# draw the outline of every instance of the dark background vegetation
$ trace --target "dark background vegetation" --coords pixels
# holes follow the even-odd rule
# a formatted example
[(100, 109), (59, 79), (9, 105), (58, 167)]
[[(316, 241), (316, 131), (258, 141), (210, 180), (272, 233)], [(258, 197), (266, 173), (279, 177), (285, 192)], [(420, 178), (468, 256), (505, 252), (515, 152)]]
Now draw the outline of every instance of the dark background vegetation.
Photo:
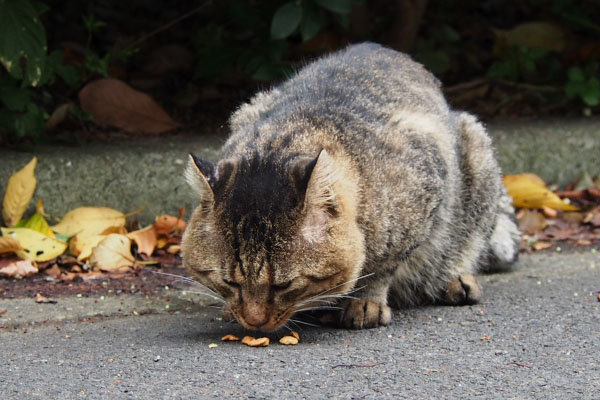
[[(600, 0), (526, 0), (519, 2), (496, 0), (372, 0), (239, 0), (187, 1), (148, 0), (114, 1), (0, 0), (0, 145), (21, 145), (60, 141), (73, 143), (92, 138), (98, 131), (90, 116), (77, 107), (77, 92), (89, 82), (102, 77), (114, 77), (152, 96), (177, 120), (193, 131), (201, 132), (207, 125), (222, 124), (233, 109), (255, 91), (285, 78), (308, 60), (351, 43), (369, 40), (408, 52), (440, 78), (451, 103), (457, 108), (468, 109), (487, 119), (496, 117), (509, 118), (592, 115), (598, 112), (600, 99)], [(48, 122), (62, 104), (74, 104), (60, 120), (59, 128)]]

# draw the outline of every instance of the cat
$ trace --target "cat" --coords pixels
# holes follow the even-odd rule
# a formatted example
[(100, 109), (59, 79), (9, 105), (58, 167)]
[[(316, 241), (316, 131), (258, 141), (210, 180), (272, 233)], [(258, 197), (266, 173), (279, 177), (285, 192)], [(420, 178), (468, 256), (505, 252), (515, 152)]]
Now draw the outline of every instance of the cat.
[(514, 221), (512, 202), (502, 185), (501, 173), (485, 128), (471, 114), (450, 110), (436, 78), (406, 55), (370, 42), (351, 46), (311, 62), (278, 87), (259, 93), (235, 112), (230, 119), (231, 135), (221, 149), (222, 159), (216, 164), (191, 155), (185, 177), (196, 193), (199, 201), (182, 239), (182, 257), (192, 277), (224, 299), (229, 312), (247, 329), (266, 331), (280, 329), (298, 311), (331, 307), (341, 327), (361, 329), (390, 324), (392, 316), (390, 308), (434, 302), (456, 305), (477, 303), (483, 294), (475, 275), (478, 271), (508, 268), (517, 259), (520, 236)]

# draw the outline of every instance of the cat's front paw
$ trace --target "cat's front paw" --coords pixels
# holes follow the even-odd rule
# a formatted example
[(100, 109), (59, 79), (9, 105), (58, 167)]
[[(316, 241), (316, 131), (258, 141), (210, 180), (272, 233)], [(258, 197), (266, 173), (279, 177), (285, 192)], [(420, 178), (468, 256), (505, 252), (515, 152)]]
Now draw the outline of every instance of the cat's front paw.
[(390, 323), (392, 315), (391, 310), (387, 305), (374, 301), (366, 299), (358, 299), (348, 301), (341, 316), (341, 325), (346, 328), (361, 329), (387, 325)]
[(479, 302), (482, 297), (482, 289), (476, 277), (471, 274), (464, 274), (454, 278), (447, 286), (444, 297), (445, 302), (451, 305), (471, 305)]

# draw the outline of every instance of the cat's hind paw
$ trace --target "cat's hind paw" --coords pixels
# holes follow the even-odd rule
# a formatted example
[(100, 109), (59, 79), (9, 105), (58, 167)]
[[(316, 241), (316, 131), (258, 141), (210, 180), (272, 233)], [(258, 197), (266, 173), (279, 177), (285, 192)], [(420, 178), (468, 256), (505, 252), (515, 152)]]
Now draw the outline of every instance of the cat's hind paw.
[(471, 274), (463, 274), (463, 275), (456, 277), (450, 282), (446, 288), (444, 299), (447, 304), (454, 305), (469, 305), (477, 303), (481, 300), (483, 292), (481, 287), (476, 277)]
[(390, 309), (387, 305), (367, 299), (356, 299), (347, 302), (341, 316), (341, 320), (340, 322), (343, 327), (356, 329), (371, 328), (388, 325), (391, 321), (392, 314)]

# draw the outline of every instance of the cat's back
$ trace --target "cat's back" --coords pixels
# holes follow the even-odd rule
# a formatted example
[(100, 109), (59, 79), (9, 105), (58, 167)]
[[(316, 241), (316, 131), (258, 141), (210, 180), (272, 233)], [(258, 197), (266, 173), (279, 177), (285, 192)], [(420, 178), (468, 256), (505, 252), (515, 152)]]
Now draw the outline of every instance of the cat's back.
[(272, 144), (283, 142), (290, 146), (292, 137), (295, 142), (302, 142), (305, 135), (309, 135), (311, 130), (306, 127), (330, 131), (335, 139), (361, 147), (373, 144), (373, 134), (385, 133), (385, 126), (399, 115), (414, 114), (435, 116), (446, 124), (449, 117), (449, 110), (439, 88), (439, 81), (421, 65), (413, 61), (406, 55), (373, 43), (365, 43), (351, 46), (343, 50), (321, 58), (301, 69), (287, 81), (272, 90), (260, 93), (234, 113), (230, 121), (232, 135), (223, 150), (225, 158), (250, 146), (255, 149), (279, 147)]

